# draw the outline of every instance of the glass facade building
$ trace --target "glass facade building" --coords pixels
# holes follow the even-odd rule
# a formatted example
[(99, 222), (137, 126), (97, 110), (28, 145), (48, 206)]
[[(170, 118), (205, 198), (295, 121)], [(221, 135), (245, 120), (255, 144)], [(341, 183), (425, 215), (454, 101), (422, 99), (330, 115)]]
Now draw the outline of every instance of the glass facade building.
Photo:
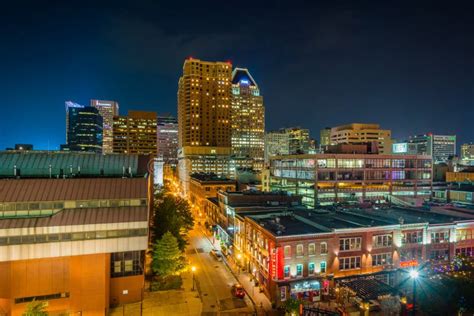
[(235, 68), (232, 74), (232, 132), (231, 136), (232, 150), (233, 154), (237, 156), (248, 157), (260, 162), (262, 166), (264, 155), (264, 131), (265, 127), (264, 123), (265, 109), (263, 103), (263, 98), (260, 94), (259, 88), (255, 81), (247, 69), (241, 68)]
[(390, 200), (391, 196), (400, 197), (406, 196), (411, 197), (430, 196), (432, 184), (432, 161), (430, 156), (418, 156), (414, 155), (408, 156), (355, 154), (314, 154), (316, 155), (280, 156), (275, 157), (270, 160), (270, 187), (271, 191), (280, 190), (303, 196), (303, 203), (311, 207), (339, 202), (362, 202), (368, 200), (375, 201)]
[(93, 107), (71, 107), (68, 111), (68, 117), (67, 124), (68, 128), (67, 133), (67, 148), (71, 151), (85, 151), (102, 153), (103, 127), (103, 121), (102, 117), (97, 109)]

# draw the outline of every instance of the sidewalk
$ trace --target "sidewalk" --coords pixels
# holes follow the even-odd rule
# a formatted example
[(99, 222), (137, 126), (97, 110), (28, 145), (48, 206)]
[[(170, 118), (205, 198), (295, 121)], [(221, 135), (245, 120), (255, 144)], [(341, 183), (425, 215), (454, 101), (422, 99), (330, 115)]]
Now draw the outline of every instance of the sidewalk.
[(117, 316), (121, 315), (140, 316), (140, 315), (147, 316), (166, 316), (170, 315), (189, 316), (197, 316), (201, 315), (202, 307), (202, 303), (197, 291), (191, 291), (192, 287), (192, 277), (190, 273), (183, 273), (182, 276), (183, 284), (181, 290), (175, 290), (152, 292), (146, 291), (144, 295), (143, 303), (125, 304), (125, 305), (110, 309), (109, 315)]

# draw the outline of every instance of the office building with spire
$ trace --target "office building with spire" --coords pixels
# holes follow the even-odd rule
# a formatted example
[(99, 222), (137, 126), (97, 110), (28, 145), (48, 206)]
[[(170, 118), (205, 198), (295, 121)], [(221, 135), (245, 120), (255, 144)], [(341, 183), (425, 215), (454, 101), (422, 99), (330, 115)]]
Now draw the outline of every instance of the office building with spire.
[(260, 170), (263, 166), (264, 153), (265, 123), (265, 109), (258, 85), (250, 73), (247, 68), (235, 68), (232, 73), (231, 89), (232, 123), (232, 132), (231, 136), (232, 152), (236, 157), (247, 157), (255, 161), (255, 166)]

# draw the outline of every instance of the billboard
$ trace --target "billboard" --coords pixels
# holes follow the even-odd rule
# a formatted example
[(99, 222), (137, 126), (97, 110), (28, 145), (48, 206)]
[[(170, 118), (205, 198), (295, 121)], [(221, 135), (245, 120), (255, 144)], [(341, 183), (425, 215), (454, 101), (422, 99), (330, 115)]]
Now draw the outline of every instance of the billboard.
[(393, 143), (392, 146), (392, 152), (395, 153), (407, 153), (408, 151), (408, 143)]

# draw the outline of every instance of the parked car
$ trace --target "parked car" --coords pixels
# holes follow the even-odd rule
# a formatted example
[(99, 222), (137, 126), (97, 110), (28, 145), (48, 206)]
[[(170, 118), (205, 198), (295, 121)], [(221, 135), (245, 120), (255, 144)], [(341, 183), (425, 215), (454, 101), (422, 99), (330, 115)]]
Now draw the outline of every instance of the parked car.
[(231, 289), (231, 292), (232, 296), (242, 299), (245, 297), (245, 291), (242, 285), (238, 284), (234, 284)]
[(222, 261), (222, 257), (223, 257), (221, 253), (217, 250), (216, 249), (212, 249), (210, 252), (210, 255), (216, 259), (218, 261)]

